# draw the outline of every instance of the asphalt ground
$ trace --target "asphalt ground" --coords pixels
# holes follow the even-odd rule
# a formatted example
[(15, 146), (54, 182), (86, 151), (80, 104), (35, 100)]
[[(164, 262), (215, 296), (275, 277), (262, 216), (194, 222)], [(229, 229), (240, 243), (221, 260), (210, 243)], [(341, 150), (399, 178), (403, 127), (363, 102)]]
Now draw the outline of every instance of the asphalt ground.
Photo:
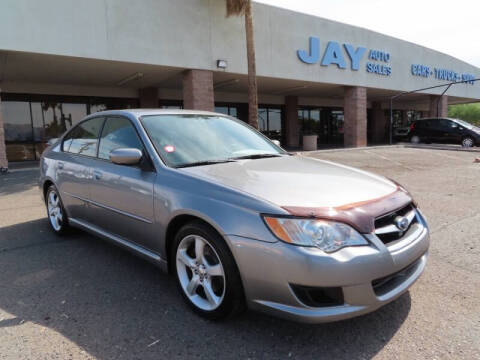
[(237, 318), (217, 323), (200, 319), (188, 309), (177, 292), (173, 279), (149, 263), (125, 251), (88, 234), (78, 231), (65, 238), (56, 237), (50, 230), (36, 184), (38, 170), (22, 169), (0, 177), (0, 359), (284, 359), (480, 359), (480, 164), (472, 162), (477, 154), (465, 152), (401, 148), (379, 148), (309, 154), (316, 157), (355, 166), (393, 178), (409, 189), (426, 215), (431, 228), (431, 245), (430, 256), (425, 273), (409, 291), (397, 300), (368, 315), (340, 322), (313, 326), (293, 323), (249, 311)]

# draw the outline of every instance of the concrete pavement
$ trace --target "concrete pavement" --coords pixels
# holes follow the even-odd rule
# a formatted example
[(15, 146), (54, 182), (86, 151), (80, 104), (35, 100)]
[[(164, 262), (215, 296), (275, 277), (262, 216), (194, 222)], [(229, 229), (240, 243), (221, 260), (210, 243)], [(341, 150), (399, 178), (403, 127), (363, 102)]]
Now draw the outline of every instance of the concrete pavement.
[(183, 303), (172, 278), (153, 266), (129, 253), (78, 230), (66, 238), (56, 237), (49, 229), (36, 184), (37, 171), (28, 170), (0, 176), (0, 359), (282, 359), (366, 359), (374, 357), (381, 359), (479, 359), (480, 354), (480, 164), (473, 163), (474, 155), (470, 153), (400, 148), (382, 148), (310, 154), (316, 157), (355, 166), (391, 177), (403, 184), (413, 193), (427, 217), (432, 231), (432, 243), (429, 262), (425, 274), (406, 295), (374, 313), (351, 320), (315, 326), (297, 324), (250, 312), (234, 319), (218, 323), (205, 321), (194, 315)]

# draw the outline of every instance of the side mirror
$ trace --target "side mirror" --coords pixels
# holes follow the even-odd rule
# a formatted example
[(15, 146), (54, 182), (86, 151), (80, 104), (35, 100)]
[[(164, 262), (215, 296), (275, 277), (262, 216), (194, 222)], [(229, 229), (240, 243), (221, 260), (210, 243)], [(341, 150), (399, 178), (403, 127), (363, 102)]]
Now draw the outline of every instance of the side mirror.
[(119, 148), (112, 151), (109, 156), (110, 159), (113, 163), (121, 165), (134, 165), (139, 164), (142, 158), (143, 154), (139, 149), (133, 148)]
[(281, 144), (279, 140), (272, 140), (273, 143), (279, 147), (281, 147)]

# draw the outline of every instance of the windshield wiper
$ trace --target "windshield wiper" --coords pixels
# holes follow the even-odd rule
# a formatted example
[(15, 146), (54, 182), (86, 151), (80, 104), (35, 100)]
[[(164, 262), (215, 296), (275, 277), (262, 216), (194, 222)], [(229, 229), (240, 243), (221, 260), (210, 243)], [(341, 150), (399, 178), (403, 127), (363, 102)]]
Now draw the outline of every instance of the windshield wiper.
[(283, 155), (279, 154), (271, 154), (267, 153), (265, 154), (254, 154), (236, 157), (231, 158), (232, 160), (249, 159), (256, 159), (267, 158), (276, 157), (280, 157)]
[(224, 159), (222, 160), (208, 160), (195, 162), (177, 165), (176, 164), (175, 168), (180, 168), (191, 167), (209, 165), (224, 163), (233, 162), (235, 161), (232, 159)]

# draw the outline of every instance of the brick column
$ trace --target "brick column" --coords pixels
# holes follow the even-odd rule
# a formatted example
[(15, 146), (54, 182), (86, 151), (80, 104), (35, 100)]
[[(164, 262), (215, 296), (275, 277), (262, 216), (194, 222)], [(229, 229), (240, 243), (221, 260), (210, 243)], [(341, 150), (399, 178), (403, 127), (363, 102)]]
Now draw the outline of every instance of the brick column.
[(188, 109), (210, 111), (214, 111), (214, 100), (213, 77), (213, 72), (206, 70), (186, 70), (183, 75), (183, 96), (184, 108)]
[(0, 168), (8, 168), (8, 162), (6, 154), (6, 149), (3, 120), (1, 106), (1, 89), (0, 92)]
[(148, 88), (143, 88), (139, 90), (139, 95), (140, 107), (143, 108), (158, 108), (159, 106), (158, 92), (158, 88), (154, 87), (146, 87)]
[(344, 94), (344, 118), (345, 122), (344, 127), (344, 147), (359, 147), (367, 145), (367, 92), (365, 87), (345, 87)]
[(285, 131), (286, 147), (291, 148), (299, 148), (299, 132), (298, 107), (298, 96), (285, 96)]
[(372, 105), (372, 130), (373, 134), (372, 135), (372, 139), (373, 143), (378, 144), (383, 144), (388, 142), (387, 135), (388, 125), (389, 119), (385, 116), (385, 112), (382, 108), (380, 102), (373, 102)]
[(431, 95), (430, 98), (429, 112), (429, 116), (434, 118), (439, 117), (447, 117), (448, 115), (448, 96), (446, 95), (441, 96), (435, 95)]

